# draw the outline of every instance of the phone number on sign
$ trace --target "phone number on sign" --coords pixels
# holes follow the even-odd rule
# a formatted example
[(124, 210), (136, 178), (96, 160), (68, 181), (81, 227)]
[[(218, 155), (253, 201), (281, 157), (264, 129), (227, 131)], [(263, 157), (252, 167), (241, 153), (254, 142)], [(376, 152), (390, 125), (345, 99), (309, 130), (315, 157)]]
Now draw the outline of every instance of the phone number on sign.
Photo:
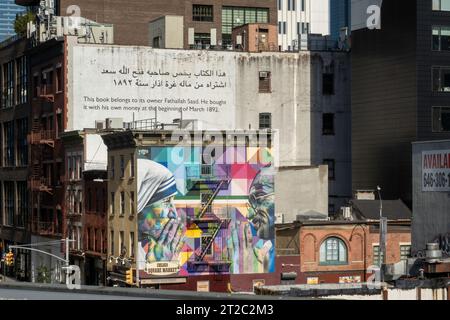
[(450, 173), (448, 174), (447, 174), (443, 172), (438, 172), (434, 173), (424, 173), (423, 178), (423, 186), (426, 188), (450, 188)]

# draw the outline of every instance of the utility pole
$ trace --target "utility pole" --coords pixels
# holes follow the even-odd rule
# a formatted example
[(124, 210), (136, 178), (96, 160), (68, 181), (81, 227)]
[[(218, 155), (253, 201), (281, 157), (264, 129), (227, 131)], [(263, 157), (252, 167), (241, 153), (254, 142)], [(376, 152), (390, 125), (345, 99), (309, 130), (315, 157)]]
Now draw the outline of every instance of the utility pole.
[(383, 283), (384, 279), (384, 275), (383, 266), (385, 264), (386, 250), (386, 245), (387, 223), (387, 218), (383, 218), (383, 210), (381, 194), (381, 187), (377, 186), (378, 195), (379, 195), (380, 206), (379, 211), (380, 209), (379, 224), (380, 231), (379, 240), (379, 247), (378, 258), (380, 265), (380, 273), (381, 279), (380, 279)]

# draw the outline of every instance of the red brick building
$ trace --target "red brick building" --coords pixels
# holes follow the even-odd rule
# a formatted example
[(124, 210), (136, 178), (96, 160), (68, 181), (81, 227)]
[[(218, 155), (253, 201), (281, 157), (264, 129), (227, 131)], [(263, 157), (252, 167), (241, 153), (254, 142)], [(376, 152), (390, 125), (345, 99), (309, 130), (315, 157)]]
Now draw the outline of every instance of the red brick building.
[[(195, 1), (179, 0), (131, 0), (126, 1), (86, 0), (58, 0), (56, 4), (56, 14), (63, 16), (75, 13), (67, 8), (74, 5), (78, 6), (80, 10), (79, 14), (83, 17), (101, 23), (114, 24), (114, 38), (116, 44), (125, 45), (150, 45), (149, 32), (149, 22), (166, 15), (172, 15), (183, 16), (184, 22), (184, 37), (185, 49), (189, 48), (189, 29), (193, 30), (195, 43), (207, 41), (216, 34), (217, 42), (222, 44), (231, 43), (231, 32), (233, 27), (247, 23), (269, 23), (277, 26), (277, 2), (273, 0), (199, 0)], [(16, 4), (27, 6), (34, 5), (39, 5), (39, 0), (16, 0)]]
[[(345, 220), (341, 219), (332, 221), (308, 221), (300, 224), (300, 271), (309, 283), (330, 283), (363, 282), (367, 279), (368, 270), (370, 266), (380, 266), (379, 253), (380, 248), (379, 243), (379, 201), (371, 200), (351, 200), (352, 215)], [(393, 264), (405, 260), (410, 255), (411, 245), (411, 211), (398, 199), (397, 201), (383, 201), (383, 217), (388, 217), (388, 224), (386, 240), (386, 251), (385, 264)]]
[(95, 130), (85, 130), (62, 133), (67, 170), (65, 176), (65, 200), (64, 205), (66, 216), (67, 233), (72, 242), (70, 248), (70, 256), (71, 264), (80, 266), (82, 284), (91, 285), (106, 285), (107, 224), (107, 182), (106, 159), (102, 163), (104, 152), (99, 144), (99, 136)]

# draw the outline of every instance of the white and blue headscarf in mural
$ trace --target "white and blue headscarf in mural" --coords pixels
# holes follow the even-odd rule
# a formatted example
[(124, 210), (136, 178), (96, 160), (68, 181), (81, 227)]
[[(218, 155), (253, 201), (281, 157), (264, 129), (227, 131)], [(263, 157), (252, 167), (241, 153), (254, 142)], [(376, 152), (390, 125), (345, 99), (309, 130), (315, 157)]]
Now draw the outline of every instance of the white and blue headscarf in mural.
[(137, 162), (138, 176), (137, 181), (138, 191), (137, 189), (138, 197), (138, 212), (141, 212), (147, 205), (152, 204), (177, 194), (176, 184), (173, 173), (162, 165), (154, 161), (146, 159), (138, 159)]

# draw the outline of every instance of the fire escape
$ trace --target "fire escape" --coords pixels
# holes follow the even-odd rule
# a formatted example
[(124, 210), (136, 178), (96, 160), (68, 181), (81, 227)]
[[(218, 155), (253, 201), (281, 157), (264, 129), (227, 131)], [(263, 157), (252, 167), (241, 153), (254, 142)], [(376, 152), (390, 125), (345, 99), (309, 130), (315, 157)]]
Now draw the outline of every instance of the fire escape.
[[(194, 260), (189, 261), (189, 266), (192, 271), (206, 271), (205, 268), (211, 271), (228, 271), (230, 265), (229, 261), (222, 258), (217, 259), (216, 255), (210, 251), (220, 232), (228, 227), (230, 220), (228, 217), (222, 217), (214, 212), (213, 207), (215, 201), (220, 191), (228, 188), (230, 181), (226, 172), (219, 173), (214, 171), (214, 165), (199, 165), (194, 167), (195, 169), (200, 168), (200, 173), (192, 175), (192, 171), (186, 175), (191, 189), (200, 190), (202, 195), (200, 212), (193, 217), (190, 217), (188, 228), (198, 228), (202, 229), (203, 233), (207, 234), (206, 241), (202, 239), (200, 247), (195, 252)], [(187, 170), (190, 171), (193, 167), (188, 167)], [(208, 192), (202, 193), (206, 190)]]
[(44, 219), (41, 215), (41, 201), (44, 195), (52, 197), (55, 193), (52, 185), (52, 177), (51, 172), (45, 170), (44, 163), (45, 159), (51, 159), (55, 145), (55, 131), (46, 129), (42, 124), (40, 118), (42, 113), (53, 109), (54, 95), (41, 95), (33, 113), (32, 126), (29, 136), (29, 143), (31, 147), (31, 168), (30, 179), (31, 203), (33, 210), (31, 222), (32, 224), (31, 229), (33, 233), (41, 235), (52, 235), (57, 234), (54, 221), (48, 221), (51, 219)]

